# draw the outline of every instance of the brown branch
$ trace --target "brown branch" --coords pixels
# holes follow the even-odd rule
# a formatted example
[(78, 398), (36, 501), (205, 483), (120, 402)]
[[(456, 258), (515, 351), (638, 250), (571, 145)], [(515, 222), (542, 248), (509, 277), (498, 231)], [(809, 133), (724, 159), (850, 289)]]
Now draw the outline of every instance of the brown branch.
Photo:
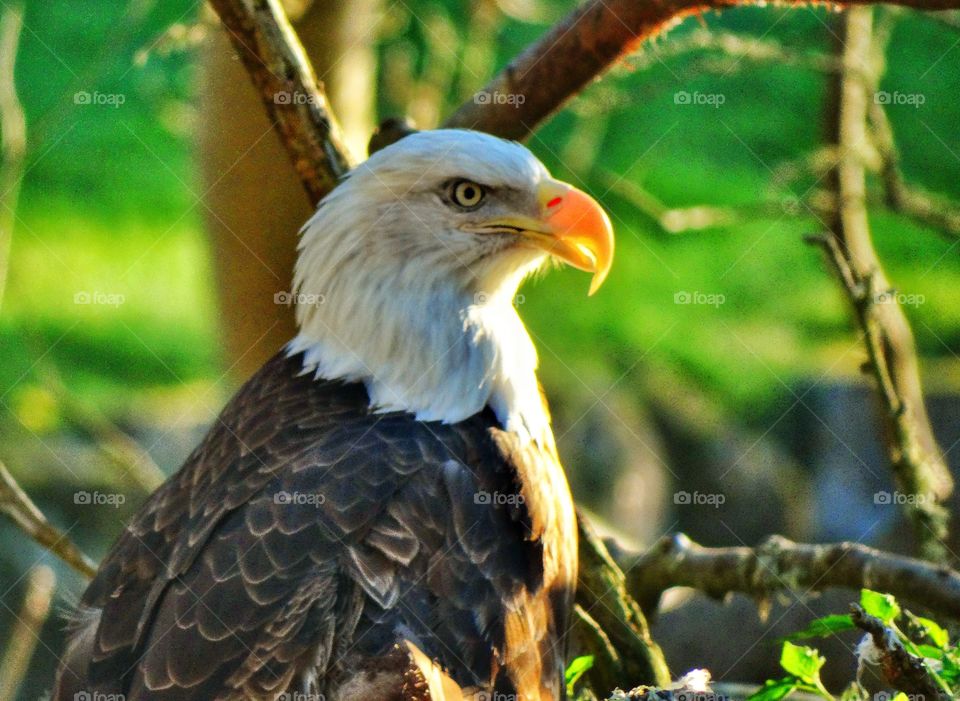
[[(569, 14), (514, 60), (447, 121), (446, 126), (476, 129), (515, 139), (524, 139), (543, 121), (563, 106), (567, 101), (641, 43), (665, 31), (687, 16), (712, 9), (763, 4), (761, 0), (658, 0), (650, 3), (633, 0), (590, 0)], [(894, 4), (926, 10), (942, 10), (960, 7), (960, 0), (895, 0)], [(781, 6), (805, 7), (813, 4), (802, 0), (785, 0)], [(872, 0), (851, 0), (847, 5), (872, 4)], [(518, 104), (517, 96), (523, 96), (522, 104)]]
[(237, 52), (261, 97), (268, 114), (290, 155), (296, 170), (313, 204), (317, 203), (354, 164), (346, 147), (339, 127), (330, 109), (324, 92), (303, 49), (278, 0), (211, 0), (210, 4), (218, 14)]
[(63, 532), (51, 525), (43, 514), (19, 485), (1, 461), (0, 464), (0, 512), (6, 514), (14, 523), (37, 543), (59, 557), (83, 576), (90, 578), (96, 573), (96, 566)]
[[(577, 619), (574, 628), (581, 627), (580, 638), (592, 646), (586, 651), (595, 656), (595, 667), (586, 674), (591, 687), (600, 694), (606, 693), (616, 687), (651, 684), (662, 687), (670, 683), (670, 675), (663, 653), (650, 635), (648, 625), (640, 606), (627, 592), (625, 575), (610, 555), (603, 542), (592, 529), (583, 514), (579, 514), (579, 577), (577, 593)], [(583, 626), (591, 630), (586, 635), (582, 634)]]
[(869, 369), (877, 381), (882, 402), (888, 453), (892, 462), (896, 487), (913, 498), (903, 500), (923, 555), (933, 559), (944, 559), (946, 551), (942, 542), (947, 534), (948, 513), (940, 503), (952, 492), (953, 482), (936, 441), (926, 412), (912, 330), (874, 249), (868, 221), (866, 175), (862, 153), (872, 146), (867, 131), (868, 108), (882, 71), (882, 52), (874, 51), (872, 9), (854, 7), (843, 16), (843, 42), (838, 44), (844, 67), (837, 84), (838, 104), (831, 114), (831, 137), (837, 149), (838, 161), (830, 180), (836, 195), (836, 206), (830, 221), (831, 233), (818, 239), (851, 302), (866, 343)]
[(895, 631), (888, 627), (879, 619), (866, 613), (861, 606), (854, 604), (851, 608), (851, 616), (854, 624), (870, 636), (879, 659), (875, 660), (879, 665), (885, 680), (899, 691), (920, 699), (949, 701), (953, 697), (941, 689), (927, 668), (923, 660), (911, 654), (899, 639)]
[(615, 552), (616, 561), (628, 571), (627, 589), (648, 610), (655, 607), (660, 596), (667, 588), (679, 586), (690, 587), (720, 600), (732, 593), (741, 593), (763, 601), (776, 592), (791, 591), (803, 593), (824, 591), (832, 588), (869, 589), (886, 592), (942, 615), (960, 620), (960, 572), (919, 559), (901, 556), (871, 548), (858, 543), (807, 544), (794, 542), (780, 536), (772, 536), (756, 547), (704, 547), (692, 541), (683, 533), (664, 538), (642, 555)]
[(26, 677), (42, 628), (48, 617), (56, 584), (56, 578), (53, 570), (45, 565), (37, 565), (31, 569), (26, 579), (26, 594), (20, 612), (15, 617), (15, 621), (9, 628), (9, 636), (4, 654), (0, 663), (0, 701), (14, 701), (21, 684)]

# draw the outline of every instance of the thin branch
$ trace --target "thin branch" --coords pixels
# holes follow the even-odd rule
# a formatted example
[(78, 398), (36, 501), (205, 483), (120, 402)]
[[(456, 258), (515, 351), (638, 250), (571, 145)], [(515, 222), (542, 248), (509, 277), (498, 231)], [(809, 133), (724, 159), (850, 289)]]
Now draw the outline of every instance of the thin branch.
[(939, 231), (952, 242), (960, 238), (960, 204), (949, 201), (945, 196), (927, 192), (919, 187), (910, 185), (906, 182), (900, 169), (900, 157), (885, 107), (879, 100), (874, 100), (869, 107), (869, 118), (874, 143), (881, 160), (881, 177), (884, 189), (885, 204), (891, 209)]
[(5, 5), (0, 22), (0, 131), (2, 135), (2, 162), (0, 166), (0, 307), (2, 303), (8, 269), (13, 227), (23, 169), (23, 163), (26, 150), (26, 126), (24, 113), (16, 92), (15, 71), (17, 53), (23, 18), (23, 10), (19, 4)]
[(655, 606), (661, 594), (670, 587), (682, 586), (696, 589), (719, 600), (732, 593), (741, 593), (762, 601), (781, 591), (819, 592), (835, 588), (868, 588), (889, 593), (942, 615), (960, 620), (960, 572), (922, 560), (885, 552), (856, 543), (807, 544), (794, 542), (781, 536), (772, 536), (756, 547), (704, 547), (692, 541), (683, 533), (664, 538), (642, 555), (617, 552), (615, 545), (609, 544), (619, 564), (628, 571), (627, 589), (638, 601)]
[[(515, 59), (446, 122), (446, 126), (479, 129), (507, 138), (524, 139), (543, 121), (559, 109), (583, 88), (643, 42), (666, 31), (687, 16), (712, 9), (765, 4), (764, 0), (662, 0), (656, 2), (638, 2), (634, 0), (591, 0), (573, 11)], [(895, 0), (894, 4), (925, 10), (940, 10), (960, 7), (960, 0)], [(807, 7), (814, 3), (801, 0), (786, 0), (781, 6)], [(838, 5), (872, 4), (872, 0), (852, 0)], [(516, 96), (524, 96), (521, 103)]]
[(4, 654), (0, 663), (0, 701), (15, 701), (19, 688), (26, 676), (44, 624), (48, 618), (56, 585), (56, 579), (54, 571), (46, 565), (37, 565), (31, 569), (26, 579), (26, 592), (23, 604), (13, 623), (9, 628), (9, 636)]
[(305, 53), (278, 0), (211, 0), (210, 4), (218, 14), (237, 52), (261, 97), (268, 114), (290, 155), (296, 170), (312, 203), (316, 204), (352, 166), (353, 162), (322, 88)]
[(886, 681), (899, 691), (920, 699), (948, 701), (953, 698), (950, 694), (939, 686), (923, 660), (911, 654), (899, 639), (895, 631), (888, 627), (879, 619), (866, 613), (862, 607), (854, 603), (851, 607), (851, 616), (854, 624), (869, 635), (873, 644), (873, 654), (878, 658), (872, 661), (878, 663)]
[(867, 132), (868, 108), (883, 70), (882, 53), (874, 47), (872, 8), (853, 8), (843, 16), (843, 41), (837, 44), (844, 67), (837, 84), (838, 104), (831, 114), (831, 137), (837, 149), (838, 163), (830, 179), (836, 195), (836, 207), (831, 218), (831, 233), (814, 241), (821, 244), (854, 309), (857, 322), (863, 332), (868, 356), (868, 367), (878, 383), (888, 448), (897, 488), (909, 496), (905, 508), (924, 556), (942, 561), (947, 556), (943, 541), (947, 535), (948, 513), (941, 503), (952, 491), (953, 481), (936, 441), (926, 412), (912, 330), (880, 263), (872, 242), (867, 211), (866, 172), (862, 153), (872, 145)]
[(0, 511), (7, 515), (14, 523), (37, 543), (59, 557), (79, 573), (89, 579), (96, 573), (96, 566), (63, 532), (51, 525), (43, 514), (19, 485), (1, 461), (0, 463)]

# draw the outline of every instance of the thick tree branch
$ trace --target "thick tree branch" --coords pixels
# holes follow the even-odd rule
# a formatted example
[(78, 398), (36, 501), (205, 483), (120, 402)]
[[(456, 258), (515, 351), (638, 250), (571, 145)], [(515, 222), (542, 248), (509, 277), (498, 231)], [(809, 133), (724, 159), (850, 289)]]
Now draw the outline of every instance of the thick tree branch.
[(960, 620), (960, 572), (919, 559), (892, 554), (855, 543), (812, 544), (796, 543), (780, 536), (772, 536), (756, 547), (704, 547), (692, 541), (682, 533), (664, 538), (642, 555), (617, 552), (611, 544), (617, 561), (627, 572), (627, 590), (649, 610), (654, 609), (661, 594), (670, 587), (681, 586), (693, 588), (719, 600), (732, 593), (740, 593), (763, 600), (780, 591), (818, 592), (834, 588), (868, 588), (889, 593), (943, 615)]
[(354, 164), (346, 147), (339, 127), (331, 111), (323, 90), (303, 49), (278, 0), (211, 0), (210, 4), (219, 15), (232, 43), (259, 93), (269, 115), (291, 157), (295, 168), (313, 204), (317, 203)]
[(578, 516), (580, 570), (577, 594), (577, 608), (574, 632), (581, 641), (586, 641), (589, 653), (595, 656), (595, 667), (588, 672), (588, 679), (593, 689), (599, 693), (608, 693), (612, 688), (641, 684), (651, 684), (662, 687), (670, 683), (670, 675), (663, 653), (650, 636), (648, 624), (640, 607), (627, 591), (625, 576), (583, 514)]
[(4, 465), (0, 461), (0, 511), (8, 516), (14, 523), (37, 543), (59, 557), (83, 576), (90, 578), (96, 573), (96, 566), (63, 532), (51, 525), (43, 514), (19, 485)]
[[(562, 20), (537, 42), (530, 46), (448, 120), (446, 126), (472, 128), (515, 139), (525, 139), (541, 122), (563, 106), (568, 100), (642, 42), (667, 30), (688, 15), (713, 9), (764, 4), (761, 0), (656, 0), (650, 3), (633, 0), (589, 0)], [(960, 0), (896, 0), (893, 4), (928, 10), (942, 10), (960, 7)], [(780, 5), (802, 7), (812, 4), (801, 0), (787, 0)], [(870, 0), (852, 0), (844, 5), (871, 4)], [(522, 105), (506, 97), (523, 95)]]
[(26, 125), (25, 116), (16, 92), (15, 67), (23, 18), (23, 8), (18, 4), (5, 5), (0, 20), (0, 133), (2, 137), (2, 160), (0, 164), (0, 303), (2, 299), (6, 281), (10, 249), (26, 149)]

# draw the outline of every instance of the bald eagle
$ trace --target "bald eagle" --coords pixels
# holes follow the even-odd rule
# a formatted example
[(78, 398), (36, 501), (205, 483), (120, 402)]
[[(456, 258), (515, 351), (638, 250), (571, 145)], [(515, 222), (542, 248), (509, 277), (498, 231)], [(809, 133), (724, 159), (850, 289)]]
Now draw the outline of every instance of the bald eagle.
[(537, 353), (513, 305), (520, 282), (553, 259), (593, 273), (591, 294), (610, 270), (613, 232), (604, 210), (585, 193), (552, 177), (524, 146), (467, 130), (439, 130), (411, 135), (369, 157), (330, 193), (302, 229), (294, 283), (299, 334), (234, 396), (184, 466), (150, 497), (110, 551), (82, 598), (59, 671), (53, 698), (184, 701), (273, 700), (327, 701), (488, 698), (543, 700), (563, 698), (563, 659), (577, 574), (577, 544), (574, 509), (535, 372)]

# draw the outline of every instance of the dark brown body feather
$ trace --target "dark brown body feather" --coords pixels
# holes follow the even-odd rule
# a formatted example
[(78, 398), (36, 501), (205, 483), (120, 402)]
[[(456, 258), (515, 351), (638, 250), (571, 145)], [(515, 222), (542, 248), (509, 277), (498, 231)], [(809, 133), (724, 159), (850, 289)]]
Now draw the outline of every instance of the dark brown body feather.
[(490, 410), (453, 425), (418, 422), (405, 413), (373, 414), (363, 385), (314, 380), (301, 374), (301, 358), (275, 357), (243, 387), (180, 471), (152, 495), (109, 553), (82, 599), (84, 621), (68, 646), (54, 698), (66, 701), (79, 691), (167, 701), (290, 698), (395, 699), (492, 690), (532, 699), (561, 698), (565, 633), (576, 574), (576, 539), (569, 494), (552, 445), (519, 447), (516, 437), (501, 430)]

